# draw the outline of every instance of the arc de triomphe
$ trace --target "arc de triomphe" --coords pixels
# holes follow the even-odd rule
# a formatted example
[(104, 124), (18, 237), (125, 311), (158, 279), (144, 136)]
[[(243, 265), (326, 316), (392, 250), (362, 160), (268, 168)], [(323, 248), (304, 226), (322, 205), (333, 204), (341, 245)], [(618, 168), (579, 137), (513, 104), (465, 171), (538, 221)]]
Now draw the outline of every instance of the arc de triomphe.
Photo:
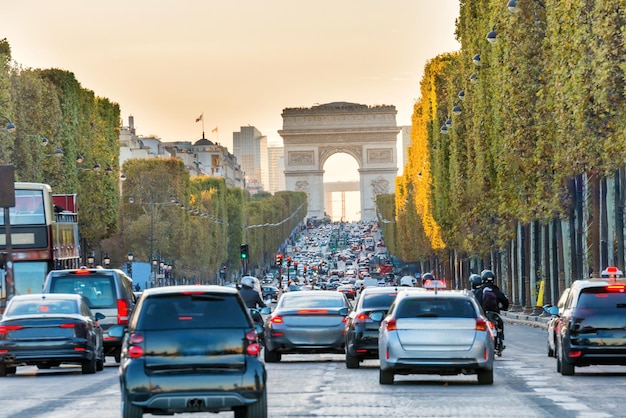
[(323, 166), (329, 157), (337, 153), (345, 153), (351, 155), (357, 161), (360, 180), (361, 220), (376, 220), (374, 199), (377, 194), (393, 193), (397, 171), (397, 136), (401, 129), (396, 124), (396, 106), (372, 106), (343, 102), (335, 102), (307, 108), (287, 108), (283, 110), (283, 129), (279, 131), (284, 143), (286, 189), (292, 191), (305, 191), (308, 197), (308, 217), (316, 217), (320, 218), (324, 216), (324, 203)]

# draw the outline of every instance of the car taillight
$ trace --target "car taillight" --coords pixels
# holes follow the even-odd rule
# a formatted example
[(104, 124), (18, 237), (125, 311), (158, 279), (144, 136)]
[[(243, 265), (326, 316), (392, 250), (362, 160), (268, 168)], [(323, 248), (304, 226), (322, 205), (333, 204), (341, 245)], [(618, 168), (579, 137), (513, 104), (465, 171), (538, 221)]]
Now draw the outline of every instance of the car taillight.
[(270, 320), (270, 322), (277, 324), (279, 324), (283, 323), (283, 318), (279, 315), (274, 315)]
[(144, 337), (140, 334), (135, 333), (130, 335), (129, 340), (130, 345), (128, 349), (128, 353), (131, 358), (139, 358), (143, 356), (144, 352), (143, 348), (140, 344), (144, 343)]
[(355, 316), (355, 321), (354, 319), (355, 324), (362, 324), (366, 322), (368, 318), (368, 315), (364, 313), (360, 313)]
[(255, 331), (248, 331), (245, 336), (247, 341), (246, 350), (247, 354), (254, 356), (256, 356), (259, 354), (260, 350), (257, 340), (258, 339), (257, 334)]
[(74, 323), (63, 323), (65, 324), (60, 324), (59, 327), (62, 328), (66, 329), (69, 328), (75, 328), (76, 324)]
[(127, 303), (126, 300), (122, 299), (118, 299), (117, 302), (117, 308), (118, 314), (117, 319), (118, 325), (123, 325), (128, 324), (129, 316), (129, 308)]
[(476, 328), (474, 328), (478, 331), (487, 331), (488, 329), (488, 325), (486, 321), (482, 318), (476, 318)]
[(625, 285), (621, 285), (615, 284), (614, 285), (610, 285), (606, 286), (606, 290), (609, 292), (618, 292), (623, 293), (626, 291), (626, 287)]
[(396, 318), (390, 318), (390, 319), (386, 321), (385, 326), (386, 331), (392, 331), (397, 329), (396, 322)]
[(9, 332), (23, 329), (23, 327), (18, 325), (3, 325), (5, 326), (0, 326), (0, 334), (6, 334)]

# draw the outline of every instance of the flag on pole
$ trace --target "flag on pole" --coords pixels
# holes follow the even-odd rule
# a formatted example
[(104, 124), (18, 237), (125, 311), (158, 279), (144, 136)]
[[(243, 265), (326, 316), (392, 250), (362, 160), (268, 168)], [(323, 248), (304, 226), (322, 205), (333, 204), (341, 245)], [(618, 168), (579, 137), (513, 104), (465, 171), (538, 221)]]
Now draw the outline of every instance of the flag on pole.
[(212, 131), (213, 133), (217, 133), (218, 131), (218, 127), (215, 127)]
[(198, 122), (202, 120), (203, 118), (203, 113), (197, 118), (196, 118), (195, 122)]

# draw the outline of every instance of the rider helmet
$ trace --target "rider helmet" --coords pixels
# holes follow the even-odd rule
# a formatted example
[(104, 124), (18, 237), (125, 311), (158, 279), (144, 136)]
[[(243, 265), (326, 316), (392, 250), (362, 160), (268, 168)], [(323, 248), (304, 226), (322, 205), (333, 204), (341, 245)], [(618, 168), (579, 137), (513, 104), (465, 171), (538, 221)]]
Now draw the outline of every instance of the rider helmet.
[(482, 282), (483, 284), (488, 283), (494, 283), (495, 281), (495, 275), (493, 271), (491, 270), (486, 269), (481, 272), (481, 276)]
[(434, 278), (433, 274), (429, 273), (426, 273), (422, 275), (422, 280), (423, 282), (427, 280), (434, 280)]
[(251, 288), (254, 288), (254, 280), (250, 277), (243, 277), (241, 280), (241, 285)]
[(480, 287), (482, 283), (482, 279), (480, 275), (474, 273), (470, 275), (469, 280), (471, 289), (476, 289)]

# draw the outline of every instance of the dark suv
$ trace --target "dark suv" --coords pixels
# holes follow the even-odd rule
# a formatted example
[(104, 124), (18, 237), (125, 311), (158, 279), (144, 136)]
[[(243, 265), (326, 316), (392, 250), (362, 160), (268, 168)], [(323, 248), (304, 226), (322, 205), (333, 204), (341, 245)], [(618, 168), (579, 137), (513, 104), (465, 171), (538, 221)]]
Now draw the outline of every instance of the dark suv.
[(346, 327), (345, 359), (346, 367), (351, 369), (358, 368), (361, 362), (365, 359), (378, 359), (378, 338), (380, 322), (386, 315), (397, 294), (398, 289), (394, 287), (367, 287), (361, 291), (357, 300), (355, 309), (350, 314), (347, 320)]
[(550, 314), (558, 315), (555, 339), (555, 356), (557, 360), (557, 371), (564, 375), (573, 375), (576, 367), (595, 365), (626, 365), (626, 281), (621, 276), (621, 272), (614, 268), (609, 268), (602, 274), (613, 276), (574, 281), (571, 286), (564, 305), (560, 310), (556, 307), (551, 308)]
[(241, 297), (236, 289), (222, 286), (170, 286), (145, 290), (132, 316), (124, 339), (120, 369), (120, 378), (122, 402), (122, 416), (126, 418), (140, 417), (144, 413), (173, 415), (177, 413), (234, 411), (235, 418), (267, 418), (266, 369), (259, 357), (260, 348), (252, 320)]
[(108, 334), (110, 329), (117, 326), (126, 327), (135, 304), (136, 299), (133, 291), (132, 280), (120, 269), (86, 268), (77, 269), (54, 270), (49, 273), (44, 284), (43, 293), (69, 293), (80, 294), (86, 298), (90, 309), (95, 312), (100, 312), (106, 316), (99, 322), (104, 334), (104, 351), (106, 356), (114, 356), (116, 363), (120, 361), (122, 339)]

